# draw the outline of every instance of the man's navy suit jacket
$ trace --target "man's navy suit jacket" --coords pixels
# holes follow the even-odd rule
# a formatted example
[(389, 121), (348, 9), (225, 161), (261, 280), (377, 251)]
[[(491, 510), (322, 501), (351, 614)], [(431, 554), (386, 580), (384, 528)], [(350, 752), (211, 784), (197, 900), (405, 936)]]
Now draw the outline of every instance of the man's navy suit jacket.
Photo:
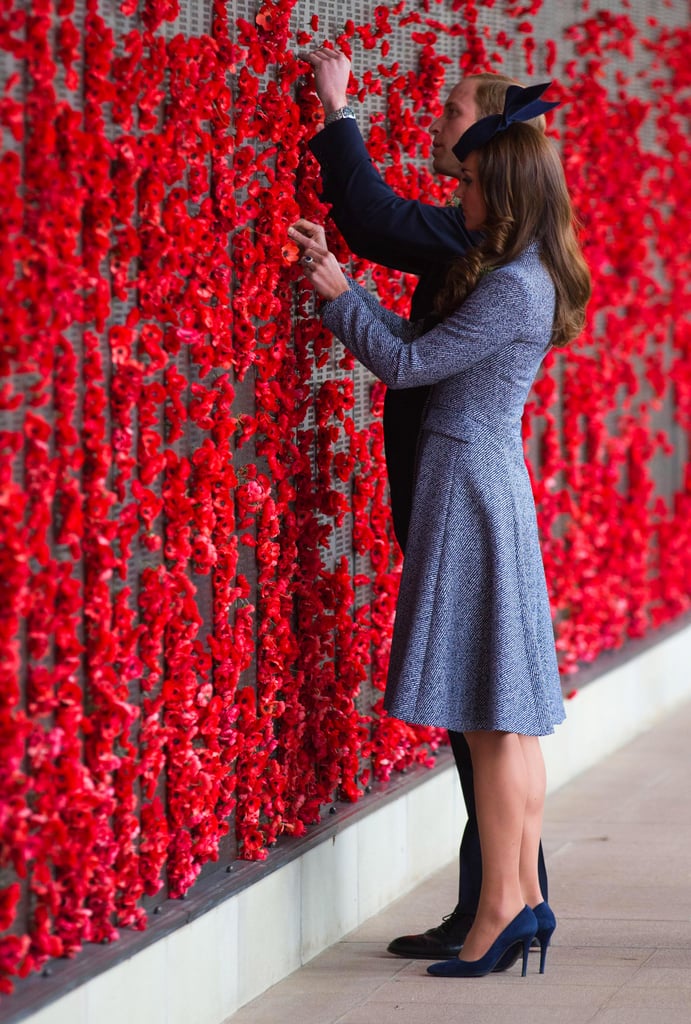
[[(449, 262), (465, 253), (478, 240), (465, 227), (460, 207), (440, 207), (400, 197), (384, 181), (372, 163), (356, 121), (349, 118), (337, 121), (320, 132), (311, 140), (310, 147), (321, 166), (323, 188), (322, 199), (331, 204), (331, 215), (353, 253), (375, 263), (418, 276), (419, 280), (412, 298), (410, 320), (421, 320), (432, 314), (433, 298), (445, 280)], [(428, 387), (387, 391), (384, 409), (384, 439), (394, 527), (401, 549), (405, 549), (413, 492), (416, 447)]]

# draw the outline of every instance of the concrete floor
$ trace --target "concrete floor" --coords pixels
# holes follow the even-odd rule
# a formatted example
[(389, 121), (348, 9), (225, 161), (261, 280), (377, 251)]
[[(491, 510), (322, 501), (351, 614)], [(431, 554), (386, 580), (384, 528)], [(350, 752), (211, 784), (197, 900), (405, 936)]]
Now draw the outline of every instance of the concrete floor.
[(514, 1024), (691, 1024), (691, 705), (686, 706), (548, 798), (543, 838), (550, 877), (550, 901), (559, 919), (543, 977), (538, 974), (537, 953), (531, 952), (528, 977), (522, 980), (518, 964), (504, 974), (469, 980), (435, 979), (425, 974), (426, 962), (402, 960), (385, 953), (390, 938), (436, 925), (455, 905), (456, 865), (444, 869), (229, 1018), (230, 1024)]

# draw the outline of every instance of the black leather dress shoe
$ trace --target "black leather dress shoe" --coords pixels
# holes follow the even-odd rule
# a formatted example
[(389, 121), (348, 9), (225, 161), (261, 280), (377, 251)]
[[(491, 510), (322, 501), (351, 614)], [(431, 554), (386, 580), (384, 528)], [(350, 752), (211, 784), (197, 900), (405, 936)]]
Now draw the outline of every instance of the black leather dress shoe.
[(412, 959), (447, 959), (457, 956), (473, 922), (473, 915), (461, 912), (457, 906), (452, 913), (444, 917), (441, 924), (421, 934), (398, 937), (389, 944), (387, 951), (395, 955)]

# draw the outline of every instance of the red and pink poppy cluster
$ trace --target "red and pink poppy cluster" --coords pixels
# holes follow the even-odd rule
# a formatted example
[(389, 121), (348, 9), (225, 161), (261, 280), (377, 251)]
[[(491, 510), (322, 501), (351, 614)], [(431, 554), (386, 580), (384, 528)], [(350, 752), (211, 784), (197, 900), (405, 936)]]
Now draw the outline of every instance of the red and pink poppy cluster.
[[(110, 5), (87, 0), (77, 16), (73, 0), (1, 1), (0, 51), (9, 74), (0, 101), (0, 200), (3, 212), (0, 411), (0, 866), (10, 882), (0, 893), (0, 988), (89, 942), (111, 941), (121, 926), (145, 928), (144, 896), (185, 894), (231, 829), (239, 858), (261, 859), (281, 835), (300, 835), (336, 797), (357, 801), (370, 780), (430, 759), (443, 734), (389, 719), (380, 708), (400, 565), (389, 518), (381, 425), (382, 387), (372, 385), (370, 418), (357, 418), (350, 357), (326, 380), (314, 375), (330, 358), (333, 342), (317, 321), (285, 227), (299, 215), (322, 220), (317, 167), (306, 146), (321, 116), (300, 49), (323, 38), (317, 13), (296, 28), (296, 0), (263, 0), (252, 19), (230, 18), (226, 2), (213, 0), (208, 35), (173, 32), (179, 0), (123, 0), (116, 23)], [(353, 95), (379, 98), (381, 112), (362, 128), (388, 182), (402, 194), (443, 202), (443, 190), (427, 170), (429, 124), (450, 74), (501, 66), (512, 49), (520, 50), (526, 76), (550, 74), (565, 105), (550, 130), (559, 135), (596, 290), (582, 341), (550, 359), (531, 398), (525, 427), (564, 673), (689, 610), (691, 479), (686, 446), (691, 425), (691, 296), (688, 285), (691, 208), (685, 197), (689, 150), (691, 25), (669, 29), (663, 19), (636, 26), (622, 1), (619, 15), (589, 9), (558, 40), (538, 40), (541, 0), (502, 3), (503, 29), (492, 34), (479, 17), (491, 0), (402, 0), (373, 7), (368, 23), (345, 22), (333, 41), (354, 55)], [(384, 302), (404, 312), (415, 282), (355, 260), (355, 274), (370, 272)], [(404, 67), (395, 56), (402, 32), (416, 48), (417, 67)], [(349, 556), (331, 554), (333, 538), (347, 530)]]

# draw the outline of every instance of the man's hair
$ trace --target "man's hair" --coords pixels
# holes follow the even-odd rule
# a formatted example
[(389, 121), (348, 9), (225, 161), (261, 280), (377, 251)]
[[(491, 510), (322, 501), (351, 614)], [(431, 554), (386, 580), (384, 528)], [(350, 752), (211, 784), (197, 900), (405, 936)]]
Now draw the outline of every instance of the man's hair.
[(446, 282), (437, 299), (437, 312), (445, 317), (458, 307), (476, 286), (483, 274), (514, 261), (533, 241), (538, 243), (540, 257), (554, 282), (556, 297), (555, 314), (551, 342), (561, 346), (577, 336), (583, 328), (586, 305), (590, 295), (590, 274), (581, 253), (575, 230), (573, 212), (560, 157), (552, 141), (529, 123), (518, 122), (511, 125), (478, 149), (478, 179), (487, 210), (480, 243), (451, 265)]
[[(482, 72), (473, 75), (467, 76), (467, 80), (476, 81), (474, 99), (479, 119), (488, 116), (503, 113), (506, 93), (510, 85), (522, 85), (504, 74), (486, 72)], [(540, 115), (528, 122), (544, 133), (546, 126), (545, 115)]]

